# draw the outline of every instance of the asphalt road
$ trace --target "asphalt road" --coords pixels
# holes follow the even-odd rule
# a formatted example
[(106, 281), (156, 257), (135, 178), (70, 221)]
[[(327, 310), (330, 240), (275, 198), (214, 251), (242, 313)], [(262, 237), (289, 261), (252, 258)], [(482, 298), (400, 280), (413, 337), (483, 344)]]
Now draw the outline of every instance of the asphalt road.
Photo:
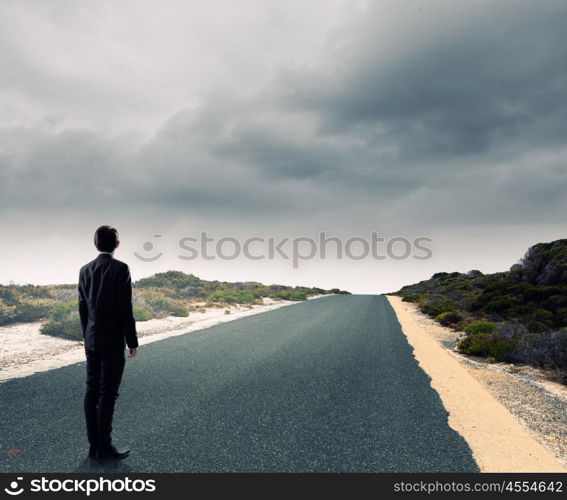
[(478, 471), (467, 443), (447, 425), (447, 415), (436, 392), (430, 387), (428, 376), (419, 368), (391, 307), (383, 296), (331, 296), (274, 310), (143, 346), (137, 359), (128, 361), (115, 416), (114, 438), (117, 445), (128, 444), (133, 451), (126, 461), (98, 463), (87, 458), (82, 409), (85, 363), (80, 363), (0, 384), (1, 419), (0, 428), (0, 472), (70, 472), (74, 471), (191, 472), (280, 471), (301, 472), (393, 472)]

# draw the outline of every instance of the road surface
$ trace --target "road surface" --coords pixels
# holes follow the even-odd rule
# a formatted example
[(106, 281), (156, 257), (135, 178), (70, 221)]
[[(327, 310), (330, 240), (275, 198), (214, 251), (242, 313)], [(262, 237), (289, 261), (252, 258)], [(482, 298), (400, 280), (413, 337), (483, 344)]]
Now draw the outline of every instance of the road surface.
[(326, 297), (255, 315), (144, 346), (135, 360), (128, 360), (115, 415), (114, 438), (117, 445), (128, 444), (132, 450), (130, 458), (120, 462), (96, 462), (86, 458), (87, 447), (82, 410), (85, 363), (80, 363), (0, 384), (1, 417), (0, 430), (0, 472), (71, 472), (75, 471), (158, 472), (234, 472), (238, 471), (341, 472), (391, 472), (475, 471), (479, 470), (464, 439), (447, 425), (447, 414), (427, 375), (420, 369), (387, 300), (381, 296), (363, 295)]

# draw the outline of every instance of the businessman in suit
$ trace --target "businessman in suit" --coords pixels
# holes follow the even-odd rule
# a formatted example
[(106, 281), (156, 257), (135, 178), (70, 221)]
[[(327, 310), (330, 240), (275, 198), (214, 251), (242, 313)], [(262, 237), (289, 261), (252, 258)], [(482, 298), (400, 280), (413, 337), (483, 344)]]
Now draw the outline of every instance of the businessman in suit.
[(109, 226), (101, 226), (95, 232), (94, 243), (100, 255), (80, 269), (78, 289), (79, 295), (79, 307), (86, 357), (86, 391), (84, 399), (84, 407), (88, 439), (90, 444), (89, 456), (95, 458), (110, 458), (119, 459), (126, 458), (131, 450), (127, 448), (118, 449), (112, 442), (111, 435), (114, 409), (125, 364), (125, 354), (126, 344), (129, 349), (129, 357), (133, 359), (137, 355), (138, 342), (135, 322), (133, 314), (131, 277), (128, 265), (114, 258), (113, 253), (119, 245), (119, 238), (117, 230)]

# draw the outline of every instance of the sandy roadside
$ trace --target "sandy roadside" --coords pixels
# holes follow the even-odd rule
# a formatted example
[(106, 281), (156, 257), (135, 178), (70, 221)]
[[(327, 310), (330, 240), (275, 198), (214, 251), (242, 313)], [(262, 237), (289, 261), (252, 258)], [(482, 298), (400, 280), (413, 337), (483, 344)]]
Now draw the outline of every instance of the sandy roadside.
[[(414, 304), (403, 302), (400, 297), (388, 296), (389, 301), (396, 313), (405, 335), (414, 349), (414, 355), (419, 364), (431, 378), (431, 385), (439, 394), (449, 414), (449, 425), (463, 436), (468, 443), (482, 472), (567, 472), (567, 467), (561, 463), (558, 457), (540, 442), (544, 439), (533, 432), (508, 410), (495, 394), (489, 390), (489, 377), (476, 377), (466, 363), (464, 357), (453, 353), (439, 342), (447, 335), (447, 329), (430, 320), (426, 322)], [(523, 397), (519, 387), (515, 398)]]
[[(34, 373), (46, 371), (79, 362), (84, 360), (84, 351), (82, 342), (48, 336), (40, 333), (41, 321), (32, 323), (22, 323), (0, 327), (0, 382), (15, 378), (25, 377)], [(191, 312), (188, 317), (170, 317), (146, 321), (137, 323), (140, 346), (178, 335), (203, 329), (208, 327), (297, 303), (292, 301), (264, 299), (264, 304), (251, 306), (230, 306), (204, 309), (204, 312)], [(315, 299), (320, 296), (312, 296), (309, 300)], [(224, 311), (230, 311), (229, 315)]]

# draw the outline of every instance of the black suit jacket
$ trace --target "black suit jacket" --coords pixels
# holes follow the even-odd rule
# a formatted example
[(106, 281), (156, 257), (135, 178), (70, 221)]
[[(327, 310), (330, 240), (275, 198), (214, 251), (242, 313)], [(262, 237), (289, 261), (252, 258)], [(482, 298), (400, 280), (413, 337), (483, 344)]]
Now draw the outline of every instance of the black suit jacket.
[(125, 349), (126, 343), (130, 349), (138, 346), (138, 342), (132, 304), (132, 289), (130, 272), (127, 264), (116, 259), (111, 254), (100, 254), (97, 258), (83, 266), (80, 271), (78, 288), (79, 296), (79, 308), (85, 348), (92, 350)]

